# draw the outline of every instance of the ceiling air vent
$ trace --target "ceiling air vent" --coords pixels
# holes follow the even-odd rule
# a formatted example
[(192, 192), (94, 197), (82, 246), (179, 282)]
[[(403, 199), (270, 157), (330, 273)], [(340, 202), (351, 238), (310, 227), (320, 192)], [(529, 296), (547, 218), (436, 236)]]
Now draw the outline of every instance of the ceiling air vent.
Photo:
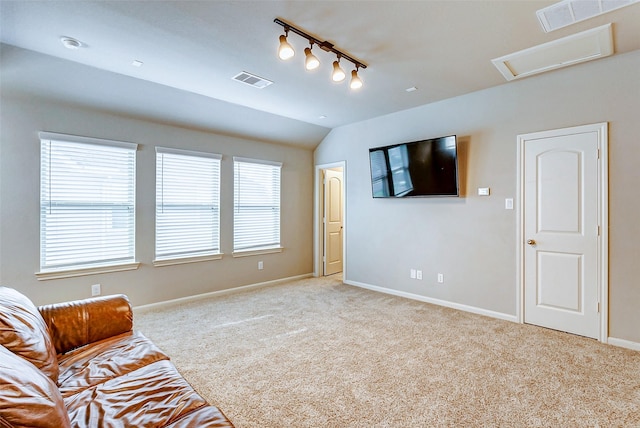
[(602, 26), (517, 52), (491, 60), (494, 65), (508, 81), (592, 60), (612, 55), (614, 51), (611, 24)]
[(614, 10), (639, 2), (640, 0), (564, 0), (557, 3), (539, 10), (536, 13), (541, 25), (545, 32), (549, 32)]
[(243, 71), (232, 78), (235, 80), (260, 89), (264, 88), (272, 84), (273, 82), (247, 72)]

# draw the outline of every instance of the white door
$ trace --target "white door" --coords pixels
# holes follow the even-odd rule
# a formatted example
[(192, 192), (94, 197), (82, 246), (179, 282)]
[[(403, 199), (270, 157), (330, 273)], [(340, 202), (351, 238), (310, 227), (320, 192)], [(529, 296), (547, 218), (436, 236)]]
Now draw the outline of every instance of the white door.
[(343, 270), (343, 195), (343, 172), (334, 170), (324, 170), (324, 233), (324, 274), (329, 275), (337, 273)]
[(521, 150), (524, 157), (522, 165), (523, 199), (524, 322), (593, 338), (600, 338), (599, 257), (599, 207), (599, 149), (602, 143), (602, 125), (594, 125), (520, 136)]

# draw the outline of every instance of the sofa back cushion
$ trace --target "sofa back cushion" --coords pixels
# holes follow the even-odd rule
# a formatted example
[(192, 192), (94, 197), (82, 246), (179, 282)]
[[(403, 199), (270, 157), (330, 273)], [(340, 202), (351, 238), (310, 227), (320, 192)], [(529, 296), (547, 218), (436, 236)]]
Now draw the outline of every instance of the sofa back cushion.
[(30, 362), (50, 378), (53, 382), (57, 383), (59, 369), (55, 349), (46, 324), (41, 314), (29, 299), (17, 291), (7, 287), (0, 287), (0, 345)]
[(56, 385), (31, 363), (16, 355), (0, 345), (0, 427), (59, 427), (63, 428), (70, 427), (70, 423), (66, 408), (61, 395)]

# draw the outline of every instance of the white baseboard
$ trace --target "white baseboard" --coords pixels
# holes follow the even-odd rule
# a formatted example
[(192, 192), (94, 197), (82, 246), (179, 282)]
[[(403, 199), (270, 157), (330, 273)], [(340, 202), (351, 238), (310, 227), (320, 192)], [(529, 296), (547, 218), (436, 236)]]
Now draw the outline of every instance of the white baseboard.
[(640, 351), (640, 343), (612, 337), (608, 337), (607, 342), (608, 344), (633, 350)]
[(448, 301), (437, 299), (415, 294), (363, 283), (349, 280), (342, 281), (346, 284), (375, 291), (419, 301), (446, 307), (463, 311), (517, 323), (518, 319), (516, 315), (511, 315), (475, 307)]
[(314, 275), (311, 273), (284, 278), (258, 283), (205, 293), (154, 303), (137, 306), (132, 309), (136, 312), (143, 312), (182, 303), (186, 303), (210, 297), (236, 293), (242, 291), (250, 290), (278, 284), (280, 283), (308, 278)]

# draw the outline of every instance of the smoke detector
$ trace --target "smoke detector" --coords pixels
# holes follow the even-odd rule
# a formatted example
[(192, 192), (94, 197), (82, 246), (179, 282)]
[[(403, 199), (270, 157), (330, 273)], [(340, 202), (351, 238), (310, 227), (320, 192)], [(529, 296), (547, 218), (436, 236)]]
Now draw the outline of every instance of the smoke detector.
[(62, 37), (60, 40), (63, 45), (64, 46), (68, 49), (72, 50), (76, 50), (83, 46), (83, 44), (79, 41), (73, 38), (67, 37)]

